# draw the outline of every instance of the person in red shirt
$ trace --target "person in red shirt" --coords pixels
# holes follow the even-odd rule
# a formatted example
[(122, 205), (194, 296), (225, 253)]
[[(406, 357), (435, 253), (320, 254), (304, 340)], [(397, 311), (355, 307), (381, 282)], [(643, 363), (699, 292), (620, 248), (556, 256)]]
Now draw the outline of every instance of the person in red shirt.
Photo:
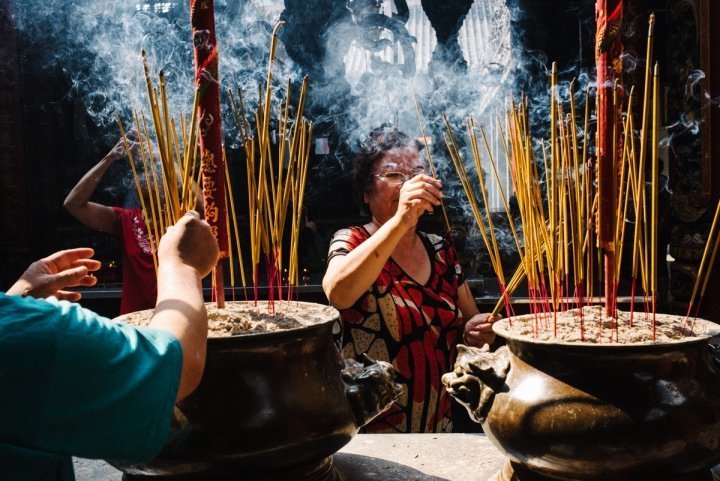
[[(99, 183), (112, 164), (126, 157), (124, 140), (120, 139), (112, 149), (89, 171), (81, 179), (70, 192), (63, 203), (68, 212), (88, 227), (107, 233), (120, 239), (122, 244), (122, 292), (120, 314), (152, 308), (155, 304), (157, 293), (157, 282), (150, 240), (139, 203), (134, 208), (112, 207), (89, 201)], [(129, 147), (135, 156), (139, 154), (139, 144), (136, 132), (129, 131), (127, 135)]]

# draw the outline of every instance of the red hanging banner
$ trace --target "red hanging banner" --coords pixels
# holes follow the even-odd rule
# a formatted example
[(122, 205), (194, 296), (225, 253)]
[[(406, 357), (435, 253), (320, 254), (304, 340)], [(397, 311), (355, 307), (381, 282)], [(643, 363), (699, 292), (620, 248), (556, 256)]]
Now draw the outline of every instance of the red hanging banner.
[(228, 257), (228, 237), (226, 219), (227, 213), (225, 187), (225, 169), (222, 151), (222, 133), (220, 107), (220, 87), (218, 67), (218, 46), (216, 41), (213, 0), (190, 0), (190, 11), (195, 63), (195, 81), (198, 94), (198, 123), (200, 131), (200, 143), (202, 182), (205, 218), (211, 226), (220, 247), (221, 257)]
[[(597, 139), (598, 187), (598, 241), (605, 254), (605, 278), (606, 310), (609, 315), (614, 315), (615, 281), (615, 239), (617, 184), (617, 177), (619, 156), (615, 155), (619, 148), (619, 114), (622, 101), (614, 86), (622, 71), (621, 58), (622, 49), (621, 32), (623, 13), (623, 0), (598, 0), (596, 4), (596, 15), (597, 27), (595, 48), (597, 77), (597, 112), (598, 132)], [(617, 102), (613, 106), (613, 96), (615, 92)]]

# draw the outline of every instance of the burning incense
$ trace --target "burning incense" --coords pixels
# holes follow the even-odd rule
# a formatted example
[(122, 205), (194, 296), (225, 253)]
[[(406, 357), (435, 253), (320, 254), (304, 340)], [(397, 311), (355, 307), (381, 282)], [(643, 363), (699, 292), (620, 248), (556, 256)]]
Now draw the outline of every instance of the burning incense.
[[(654, 39), (654, 29), (655, 17), (652, 13), (649, 19), (646, 58), (645, 79), (642, 110), (642, 121), (640, 143), (640, 152), (637, 162), (637, 172), (635, 193), (636, 197), (636, 216), (633, 271), (637, 270), (635, 266), (640, 263), (642, 287), (645, 294), (649, 292), (647, 269), (647, 261), (648, 253), (645, 247), (647, 243), (647, 214), (644, 200), (645, 178), (645, 161), (647, 153), (648, 130), (650, 107), (651, 84), (650, 80)], [(640, 215), (640, 207), (643, 211)]]
[[(142, 211), (145, 215), (145, 219), (146, 227), (148, 224), (148, 218), (146, 214), (148, 212), (146, 207), (144, 198), (137, 171), (135, 167), (135, 163), (128, 139), (122, 123), (116, 114), (116, 121), (120, 129), (124, 147), (129, 159), (130, 164), (136, 188), (139, 195)], [(149, 235), (152, 249), (154, 265), (156, 272), (158, 267), (157, 251), (156, 247), (153, 243), (152, 236)], [(149, 230), (147, 234), (150, 234)]]
[(652, 124), (652, 161), (651, 196), (651, 237), (650, 241), (651, 251), (650, 257), (651, 265), (650, 273), (652, 304), (653, 330), (653, 339), (655, 339), (655, 324), (657, 289), (657, 253), (658, 231), (658, 199), (659, 177), (658, 152), (659, 104), (659, 67), (656, 62), (654, 70), (653, 81)]
[[(506, 197), (501, 184), (493, 154), (487, 139), (484, 128), (480, 125), (480, 130), (488, 156), (497, 184), (497, 188), (502, 201), (505, 212), (517, 247), (520, 260), (520, 266), (528, 269), (526, 264), (527, 260), (514, 223)], [(512, 294), (517, 286), (513, 286), (511, 291), (509, 292), (508, 286), (503, 286), (501, 294), (501, 299), (504, 303), (507, 311), (508, 317), (511, 318), (512, 309), (509, 296)], [(492, 311), (492, 315), (497, 315), (498, 306)]]
[[(422, 115), (414, 87), (414, 85), (412, 91), (416, 109), (420, 131), (422, 136), (429, 167), (432, 177), (437, 178), (437, 174), (434, 165), (431, 152), (429, 146), (422, 119)], [(445, 206), (444, 200), (440, 199), (442, 211), (450, 241), (453, 242), (453, 233), (447, 212)]]
[(481, 234), (487, 248), (491, 263), (495, 272), (499, 275), (501, 268), (499, 264), (499, 260), (495, 255), (495, 251), (492, 249), (484, 223), (478, 202), (471, 185), (454, 136), (450, 123), (445, 114), (443, 116), (448, 133), (443, 135), (457, 173), (467, 197), (470, 203), (472, 211)]
[[(304, 218), (303, 214), (305, 189), (309, 167), (313, 124), (306, 121), (303, 114), (309, 79), (304, 78), (301, 86), (294, 119), (291, 115), (291, 86), (289, 82), (284, 100), (274, 109), (272, 72), (277, 44), (277, 33), (284, 22), (278, 22), (273, 31), (265, 87), (260, 86), (258, 107), (254, 113), (255, 129), (253, 133), (247, 118), (242, 92), (238, 90), (238, 102), (229, 91), (231, 107), (238, 127), (245, 153), (249, 216), (250, 250), (255, 298), (257, 302), (261, 258), (265, 258), (270, 311), (274, 309), (274, 300), (283, 298), (283, 277), (287, 272), (288, 300), (292, 297), (292, 286), (299, 285), (299, 240)], [(284, 251), (283, 241), (288, 223), (290, 232), (290, 243), (288, 252)], [(272, 114), (277, 111), (277, 130), (273, 131)]]
[(501, 262), (501, 258), (498, 246), (488, 200), (487, 191), (485, 184), (483, 171), (475, 132), (473, 119), (471, 117), (467, 122), (468, 133), (470, 140), (472, 151), (481, 192), (485, 208), (493, 255), (496, 260), (497, 275), (501, 285), (501, 289), (504, 290), (505, 284), (505, 280)]
[[(154, 85), (150, 72), (147, 57), (143, 51), (142, 58), (145, 75), (150, 110), (152, 114), (153, 138), (144, 113), (133, 112), (135, 129), (138, 133), (137, 148), (140, 160), (128, 151), (136, 187), (155, 263), (157, 269), (157, 246), (165, 230), (177, 221), (186, 211), (196, 208), (198, 200), (198, 176), (202, 174), (202, 169), (196, 169), (199, 156), (198, 139), (199, 118), (197, 114), (200, 92), (196, 92), (190, 124), (186, 124), (184, 115), (180, 117), (180, 135), (178, 135), (178, 124), (170, 115), (166, 81), (162, 71), (158, 76), (159, 88)], [(121, 122), (117, 120), (126, 147), (129, 151), (129, 141)], [(210, 203), (206, 214), (219, 215)], [(207, 174), (202, 180), (206, 184), (213, 181)], [(223, 298), (217, 294), (214, 296), (222, 302)], [(213, 284), (221, 287), (223, 282)], [(222, 222), (230, 224), (226, 218)], [(224, 231), (229, 232), (226, 224)]]
[[(243, 288), (247, 287), (245, 272), (244, 268), (242, 251), (241, 247), (240, 238), (235, 209), (234, 197), (228, 169), (227, 161), (225, 161), (225, 174), (227, 190), (232, 220), (233, 230), (237, 255), (241, 276), (241, 280)], [(231, 280), (231, 287), (235, 285), (232, 278)], [(232, 270), (232, 258), (230, 258), (230, 264)], [(229, 251), (231, 254), (231, 245), (229, 245)], [(223, 150), (223, 155), (225, 158), (225, 153)]]

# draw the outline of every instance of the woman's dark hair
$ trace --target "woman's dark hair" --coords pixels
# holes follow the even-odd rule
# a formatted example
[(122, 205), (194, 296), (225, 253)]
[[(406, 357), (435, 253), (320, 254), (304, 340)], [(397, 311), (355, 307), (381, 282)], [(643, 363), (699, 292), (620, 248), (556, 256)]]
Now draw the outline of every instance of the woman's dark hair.
[(360, 205), (364, 205), (364, 194), (369, 188), (371, 184), (373, 167), (376, 161), (384, 154), (393, 149), (397, 148), (414, 147), (419, 153), (422, 149), (424, 145), (416, 139), (412, 138), (395, 128), (383, 126), (371, 131), (368, 136), (362, 144), (354, 159), (352, 174), (353, 174), (353, 181), (356, 197)]

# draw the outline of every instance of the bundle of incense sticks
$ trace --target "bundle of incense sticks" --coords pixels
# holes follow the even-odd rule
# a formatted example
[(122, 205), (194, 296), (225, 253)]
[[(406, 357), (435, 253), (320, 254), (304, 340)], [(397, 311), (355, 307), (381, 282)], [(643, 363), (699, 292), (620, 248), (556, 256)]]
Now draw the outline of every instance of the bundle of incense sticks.
[[(551, 74), (550, 125), (549, 142), (536, 142), (530, 135), (527, 98), (517, 103), (511, 101), (504, 124), (498, 126), (522, 225), (522, 240), (518, 234), (497, 171), (496, 160), (482, 125), (477, 126), (472, 118), (467, 120), (468, 144), (477, 174), (482, 205), (475, 193), (451, 124), (445, 115), (445, 142), (491, 260), (502, 294), (493, 314), (509, 303), (509, 297), (526, 278), (532, 311), (536, 316), (535, 330), (550, 328), (549, 318), (553, 318), (552, 327), (556, 331), (556, 312), (573, 307), (583, 307), (596, 292), (594, 266), (602, 256), (598, 239), (598, 195), (598, 184), (596, 161), (588, 156), (592, 134), (588, 131), (590, 96), (586, 91), (584, 115), (580, 120), (575, 103), (574, 83), (570, 85), (569, 100), (566, 105), (556, 96), (557, 70), (553, 63)], [(653, 18), (651, 18), (648, 39), (648, 56), (642, 110), (642, 128), (637, 134), (633, 110), (634, 93), (632, 88), (622, 115), (622, 129), (616, 143), (622, 145), (613, 161), (617, 167), (613, 223), (611, 240), (615, 249), (612, 292), (604, 292), (606, 307), (615, 318), (617, 291), (627, 219), (634, 220), (632, 243), (631, 313), (635, 308), (636, 285), (638, 281), (643, 295), (645, 316), (654, 322), (657, 291), (657, 257), (659, 161), (658, 156), (659, 101), (659, 66), (651, 67)], [(520, 257), (520, 264), (510, 280), (506, 281), (490, 212), (482, 166), (488, 164), (493, 172)], [(719, 243), (714, 243), (720, 207), (714, 221), (700, 273), (713, 264)], [(690, 310), (698, 290), (702, 299), (708, 278), (699, 276)], [(483, 163), (483, 154), (478, 146), (477, 130), (482, 136), (487, 163)], [(614, 108), (620, 108), (619, 95), (613, 95)], [(649, 151), (651, 164), (648, 168), (645, 158)], [(582, 146), (578, 139), (582, 120)], [(542, 162), (537, 161), (536, 152), (542, 154)], [(585, 333), (581, 316), (581, 339)], [(620, 86), (615, 82), (615, 92), (620, 92)], [(598, 264), (598, 275), (602, 267), (601, 260)], [(653, 178), (647, 180), (647, 169)], [(614, 324), (614, 336), (619, 331)], [(650, 185), (649, 197), (645, 186)]]
[[(153, 253), (153, 258), (157, 270), (157, 244), (167, 228), (172, 225), (188, 210), (199, 208), (199, 200), (198, 177), (200, 173), (198, 168), (197, 119), (195, 114), (197, 105), (197, 95), (194, 100), (193, 111), (189, 126), (184, 116), (180, 115), (180, 135), (177, 123), (170, 115), (168, 107), (166, 82), (162, 71), (158, 74), (158, 84), (153, 83), (148, 65), (146, 54), (142, 53), (151, 119), (152, 133), (144, 113), (133, 113), (136, 139), (130, 139), (120, 119), (116, 118), (130, 162), (131, 170), (141, 206)], [(138, 145), (136, 150), (130, 149), (130, 143), (136, 141)]]
[[(237, 92), (237, 101), (230, 90), (229, 97), (242, 140), (246, 159), (246, 177), (248, 193), (250, 242), (255, 298), (257, 303), (261, 257), (264, 257), (267, 277), (269, 308), (274, 309), (274, 300), (283, 298), (283, 282), (284, 262), (287, 257), (287, 300), (293, 296), (292, 286), (299, 286), (299, 239), (304, 220), (303, 211), (305, 188), (310, 156), (312, 124), (302, 116), (307, 92), (307, 77), (303, 80), (294, 114), (291, 114), (291, 86), (289, 82), (284, 100), (276, 106), (276, 117), (273, 121), (273, 71), (277, 42), (277, 32), (284, 22), (279, 22), (274, 29), (270, 49), (267, 77), (264, 92), (260, 95), (257, 109), (252, 117), (255, 125), (254, 133), (248, 119), (241, 90)], [(289, 252), (282, 252), (287, 227), (290, 231)]]
[[(283, 271), (287, 272), (287, 299), (293, 296), (293, 287), (299, 286), (299, 239), (304, 220), (303, 213), (305, 191), (311, 148), (312, 124), (302, 116), (308, 85), (307, 77), (303, 81), (297, 103), (292, 114), (291, 89), (289, 83), (285, 99), (277, 107), (276, 121), (273, 123), (273, 108), (272, 72), (277, 42), (277, 33), (283, 22), (278, 22), (272, 37), (266, 86), (254, 116), (255, 133), (245, 111), (242, 95), (238, 90), (238, 100), (229, 92), (232, 109), (239, 128), (246, 157), (246, 179), (248, 190), (251, 254), (255, 300), (259, 299), (261, 253), (265, 257), (270, 309), (274, 309), (274, 300), (283, 298)], [(164, 76), (160, 71), (157, 87), (152, 79), (144, 51), (143, 59), (153, 130), (149, 128), (144, 113), (134, 114), (134, 130), (138, 132), (138, 139), (129, 139), (119, 117), (117, 121), (130, 159), (131, 168), (151, 243), (155, 264), (157, 269), (156, 246), (166, 228), (175, 223), (186, 211), (199, 205), (199, 186), (203, 181), (200, 167), (198, 105), (198, 95), (196, 91), (190, 122), (180, 115), (180, 135), (175, 120), (170, 116)], [(225, 200), (231, 214), (223, 219), (227, 239), (231, 286), (235, 287), (234, 257), (238, 259), (242, 287), (247, 287), (232, 184), (223, 150)], [(130, 150), (130, 143), (137, 140), (139, 158)], [(289, 244), (284, 243), (286, 228), (291, 232)], [(283, 252), (283, 245), (289, 245), (289, 252)], [(277, 141), (273, 130), (274, 124), (277, 129)], [(288, 269), (282, 266), (286, 258)]]

